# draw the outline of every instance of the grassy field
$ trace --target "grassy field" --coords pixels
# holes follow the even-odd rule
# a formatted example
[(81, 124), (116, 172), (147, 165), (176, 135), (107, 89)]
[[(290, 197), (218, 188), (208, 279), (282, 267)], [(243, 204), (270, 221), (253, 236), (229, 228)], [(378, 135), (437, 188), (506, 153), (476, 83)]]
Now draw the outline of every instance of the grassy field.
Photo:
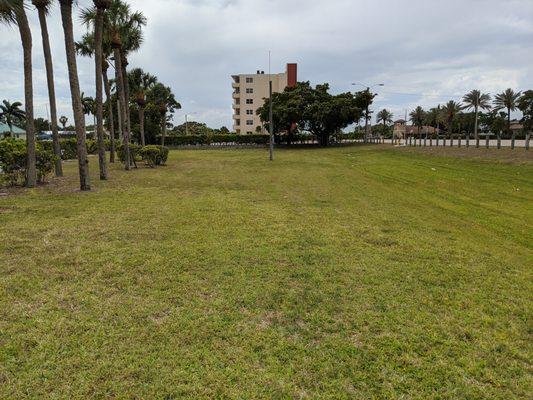
[[(496, 158), (472, 159), (375, 146), (342, 148), (279, 150), (274, 163), (268, 163), (266, 150), (173, 151), (167, 167), (126, 172), (112, 166), (111, 181), (101, 183), (94, 176), (92, 193), (78, 193), (75, 163), (66, 165), (67, 177), (34, 190), (13, 190), (0, 198), (0, 399), (203, 399), (526, 399), (533, 392), (533, 162), (525, 156), (518, 164)], [(96, 159), (91, 159), (92, 173), (97, 174)]]

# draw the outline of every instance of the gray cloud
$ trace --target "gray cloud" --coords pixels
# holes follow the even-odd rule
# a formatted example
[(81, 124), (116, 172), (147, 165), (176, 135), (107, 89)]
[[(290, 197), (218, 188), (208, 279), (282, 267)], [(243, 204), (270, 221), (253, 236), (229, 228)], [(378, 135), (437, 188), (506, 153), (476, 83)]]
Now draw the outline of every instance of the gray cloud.
[[(428, 107), (453, 98), (457, 100), (467, 91), (477, 88), (493, 93), (509, 87), (522, 90), (533, 87), (533, 2), (529, 0), (450, 0), (446, 2), (431, 0), (333, 0), (327, 2), (314, 0), (130, 0), (134, 9), (142, 10), (148, 18), (145, 46), (132, 57), (131, 65), (141, 67), (155, 74), (173, 89), (185, 109), (175, 117), (178, 123), (184, 113), (196, 112), (195, 118), (214, 126), (231, 126), (231, 74), (268, 69), (268, 49), (273, 51), (273, 72), (283, 71), (286, 62), (299, 62), (299, 80), (309, 80), (313, 83), (330, 82), (333, 92), (352, 90), (351, 82), (384, 83), (375, 107), (388, 107), (398, 116), (417, 105)], [(18, 34), (15, 29), (0, 27), (0, 98), (23, 99), (21, 53)], [(69, 91), (59, 10), (55, 9), (49, 19), (55, 60), (60, 112), (70, 117)], [(37, 18), (32, 11), (31, 19), (34, 35), (35, 82), (37, 113), (46, 117), (47, 94)], [(92, 60), (79, 59), (81, 89), (90, 94), (94, 91)], [(75, 34), (80, 35), (86, 29), (78, 23)]]

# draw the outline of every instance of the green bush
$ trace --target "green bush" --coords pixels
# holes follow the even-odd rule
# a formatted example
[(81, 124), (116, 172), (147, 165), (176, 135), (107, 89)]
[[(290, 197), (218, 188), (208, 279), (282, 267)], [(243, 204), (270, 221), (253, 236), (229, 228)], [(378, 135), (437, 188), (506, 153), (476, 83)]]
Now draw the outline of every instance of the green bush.
[[(1, 171), (4, 176), (3, 181), (7, 181), (11, 185), (15, 185), (20, 183), (24, 183), (25, 179), (27, 163), (27, 153), (25, 141), (16, 139), (5, 139), (0, 141), (0, 165)], [(42, 143), (37, 143), (36, 150), (36, 162), (37, 178), (39, 183), (44, 182), (53, 169), (56, 158), (52, 152), (43, 147)]]
[(155, 145), (150, 145), (143, 147), (139, 150), (139, 154), (144, 162), (152, 168), (158, 165), (165, 165), (167, 160), (168, 160), (169, 150), (167, 147)]
[(161, 154), (160, 146), (152, 145), (142, 147), (139, 151), (139, 153), (141, 157), (149, 167), (154, 168), (157, 164), (158, 159), (160, 158)]
[(158, 146), (160, 151), (159, 157), (158, 157), (156, 161), (156, 165), (165, 165), (168, 159), (169, 153), (169, 148), (164, 146)]
[[(133, 161), (139, 160), (139, 152), (141, 148), (139, 145), (130, 143), (129, 145), (130, 157), (131, 155)], [(125, 157), (124, 146), (123, 144), (119, 144), (116, 149), (118, 158), (121, 162), (125, 162)]]

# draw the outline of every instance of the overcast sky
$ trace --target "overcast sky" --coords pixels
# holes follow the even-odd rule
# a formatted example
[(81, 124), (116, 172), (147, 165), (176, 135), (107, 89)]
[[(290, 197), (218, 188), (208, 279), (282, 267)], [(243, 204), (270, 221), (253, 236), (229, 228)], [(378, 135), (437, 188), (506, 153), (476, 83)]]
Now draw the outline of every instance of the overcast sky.
[[(231, 75), (268, 69), (268, 50), (272, 51), (272, 72), (284, 72), (286, 62), (297, 62), (299, 66), (299, 80), (310, 80), (313, 84), (329, 82), (334, 93), (353, 90), (352, 81), (367, 84), (384, 83), (385, 87), (377, 89), (378, 95), (375, 108), (389, 108), (397, 119), (416, 106), (430, 107), (451, 99), (459, 100), (463, 94), (475, 88), (492, 93), (511, 87), (517, 90), (533, 89), (533, 0), (188, 0), (130, 0), (132, 8), (143, 11), (148, 18), (145, 44), (139, 52), (131, 57), (131, 67), (141, 67), (172, 88), (184, 109), (176, 114), (175, 123), (182, 123), (184, 113), (197, 113), (191, 118), (214, 127), (231, 126)], [(23, 100), (23, 77), (20, 39), (16, 30), (2, 26), (0, 30), (0, 99)], [(49, 19), (60, 115), (72, 116), (59, 11), (56, 6)], [(29, 13), (34, 35), (34, 78), (36, 115), (46, 117), (47, 91), (38, 21), (33, 8)], [(93, 60), (79, 59), (81, 90), (94, 97)], [(77, 9), (76, 14), (76, 38), (86, 30), (79, 22)], [(88, 0), (79, 0), (82, 7), (93, 3)]]

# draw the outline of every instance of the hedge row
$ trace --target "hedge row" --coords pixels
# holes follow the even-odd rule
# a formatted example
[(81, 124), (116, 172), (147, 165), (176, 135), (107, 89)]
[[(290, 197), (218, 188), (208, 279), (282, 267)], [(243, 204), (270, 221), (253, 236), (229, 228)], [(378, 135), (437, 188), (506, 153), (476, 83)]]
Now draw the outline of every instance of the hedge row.
[[(242, 135), (232, 134), (220, 134), (216, 135), (193, 135), (167, 136), (165, 140), (167, 145), (172, 146), (190, 146), (213, 145), (265, 145), (269, 143), (269, 135), (261, 134)], [(307, 134), (296, 134), (291, 136), (291, 143), (303, 143), (315, 142), (315, 136)], [(331, 136), (333, 141), (337, 141), (352, 140), (360, 138), (362, 134), (350, 133), (340, 133)], [(276, 135), (275, 139), (277, 144), (287, 143), (289, 139), (287, 135)]]

